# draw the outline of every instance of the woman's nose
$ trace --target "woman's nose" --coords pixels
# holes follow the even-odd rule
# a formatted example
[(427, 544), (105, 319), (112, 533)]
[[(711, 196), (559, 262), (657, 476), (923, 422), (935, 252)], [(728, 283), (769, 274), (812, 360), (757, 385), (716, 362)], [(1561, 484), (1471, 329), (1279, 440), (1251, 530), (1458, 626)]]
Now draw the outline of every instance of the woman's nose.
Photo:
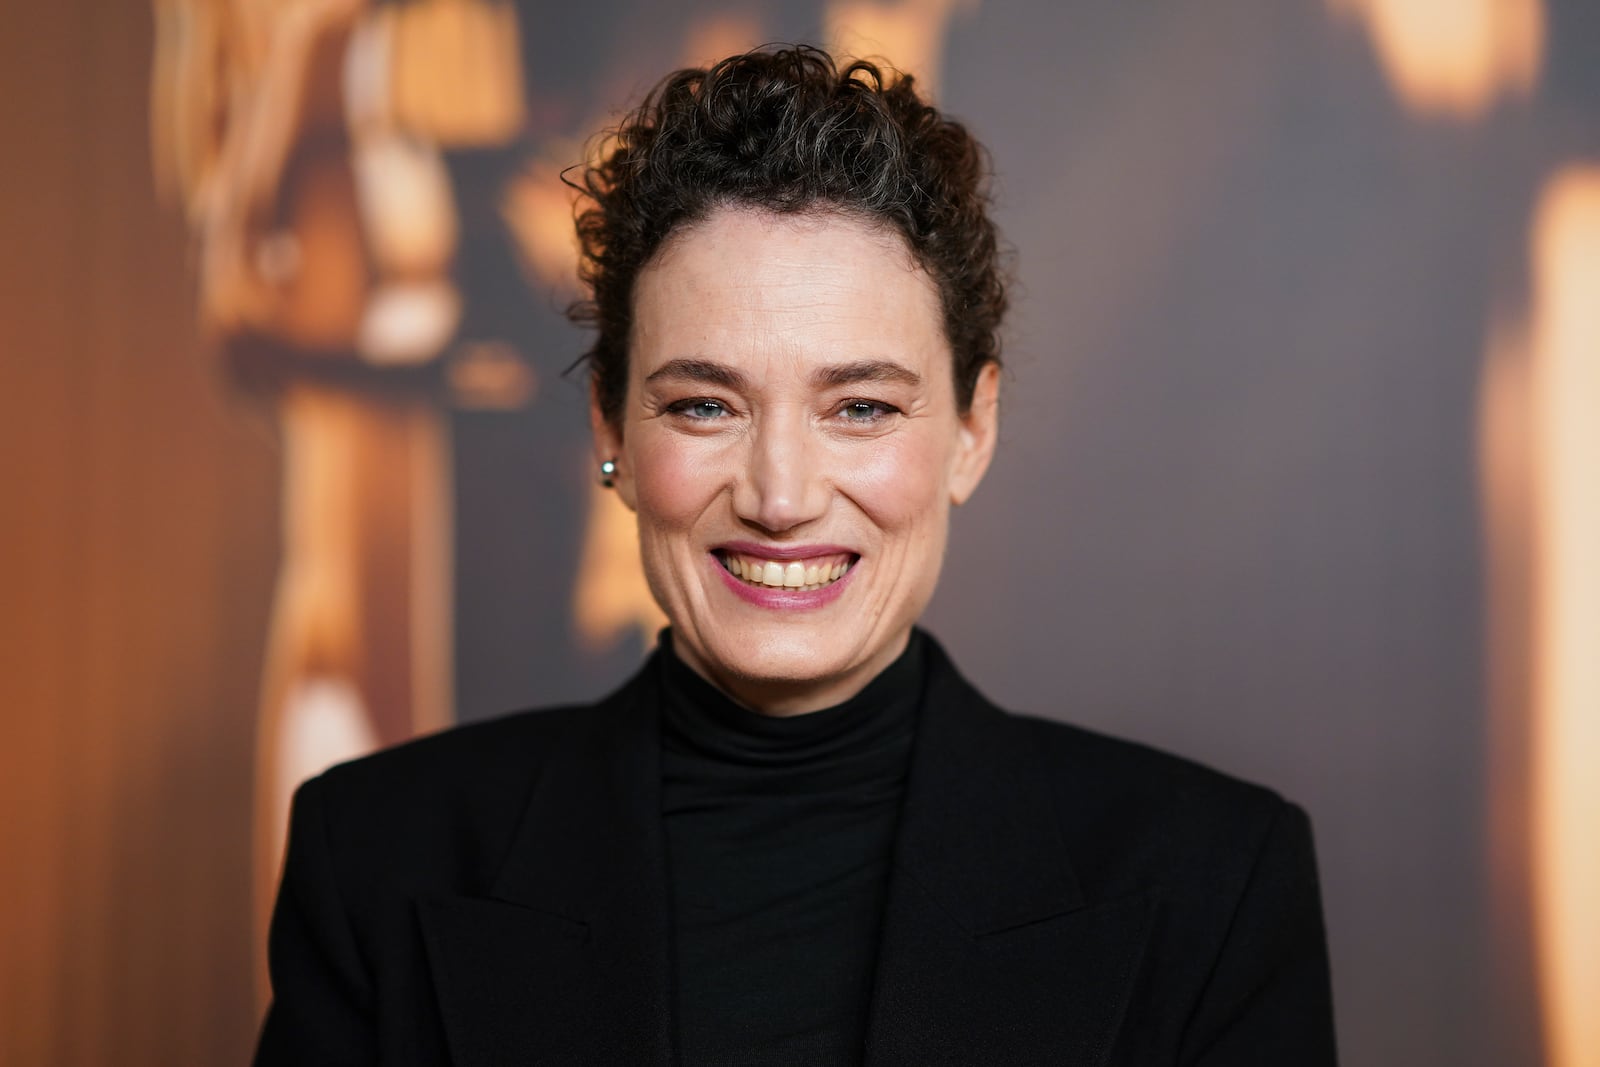
[(821, 452), (811, 440), (804, 412), (793, 410), (772, 412), (751, 429), (745, 465), (734, 491), (734, 507), (740, 518), (773, 534), (788, 532), (824, 514), (827, 502), (826, 478), (821, 466)]

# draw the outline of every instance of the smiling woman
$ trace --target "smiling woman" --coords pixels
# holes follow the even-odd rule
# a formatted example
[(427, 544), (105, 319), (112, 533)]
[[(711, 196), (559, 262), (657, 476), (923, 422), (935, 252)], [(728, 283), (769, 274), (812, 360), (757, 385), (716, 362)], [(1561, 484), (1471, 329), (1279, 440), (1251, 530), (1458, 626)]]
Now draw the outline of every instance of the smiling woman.
[(670, 76), (621, 127), (583, 179), (584, 278), (592, 295), (574, 314), (593, 325), (591, 417), (599, 474), (635, 513), (649, 587), (671, 623), (654, 657), (600, 704), (522, 713), (434, 736), (330, 770), (298, 792), (270, 949), (275, 1000), (261, 1035), (257, 1063), (1181, 1064), (1332, 1064), (1334, 1057), (1326, 954), (1308, 819), (1279, 796), (1169, 755), (989, 705), (917, 623), (938, 582), (952, 509), (974, 495), (996, 447), (1002, 284), (980, 146), (898, 79), (803, 48), (755, 52)]
[(616, 488), (637, 516), (649, 587), (673, 624), (675, 652), (742, 704), (778, 715), (812, 711), (846, 700), (901, 654), (938, 581), (950, 509), (971, 495), (988, 464), (995, 442), (998, 365), (985, 363), (965, 411), (958, 403), (935, 283), (910, 260), (898, 235), (878, 224), (835, 212), (777, 215), (758, 208), (725, 206), (678, 236), (637, 276), (627, 389), (621, 411), (609, 417), (596, 400), (592, 417), (600, 454), (617, 458)]

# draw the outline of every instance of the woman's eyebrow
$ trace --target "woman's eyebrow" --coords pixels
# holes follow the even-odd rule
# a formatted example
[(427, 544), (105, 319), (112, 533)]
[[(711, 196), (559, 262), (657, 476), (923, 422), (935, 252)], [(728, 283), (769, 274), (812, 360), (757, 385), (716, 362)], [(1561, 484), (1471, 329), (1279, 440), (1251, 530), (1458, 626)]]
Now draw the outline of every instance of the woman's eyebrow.
[[(809, 376), (814, 387), (821, 388), (839, 387), (867, 382), (899, 382), (915, 387), (922, 385), (922, 377), (910, 368), (890, 360), (868, 359), (816, 368)], [(652, 384), (663, 381), (690, 381), (715, 385), (734, 390), (744, 390), (748, 384), (746, 376), (736, 368), (710, 360), (675, 357), (646, 376), (645, 383)]]
[(646, 384), (653, 384), (660, 381), (686, 381), (707, 383), (734, 390), (743, 390), (747, 384), (745, 376), (735, 368), (709, 360), (676, 358), (668, 361), (647, 376), (645, 380)]
[(831, 365), (819, 368), (811, 373), (812, 384), (818, 387), (835, 387), (868, 382), (900, 382), (914, 387), (922, 385), (921, 375), (903, 365), (889, 360), (862, 360), (848, 363)]

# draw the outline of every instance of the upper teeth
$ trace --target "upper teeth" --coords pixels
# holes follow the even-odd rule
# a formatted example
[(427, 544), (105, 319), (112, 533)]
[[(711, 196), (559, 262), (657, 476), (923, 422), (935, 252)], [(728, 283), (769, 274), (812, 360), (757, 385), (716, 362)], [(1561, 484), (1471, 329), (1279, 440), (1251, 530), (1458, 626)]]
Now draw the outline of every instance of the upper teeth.
[(782, 562), (724, 552), (719, 554), (720, 561), (729, 572), (749, 582), (770, 587), (807, 590), (821, 587), (841, 577), (851, 567), (851, 557), (847, 555), (836, 555), (797, 561)]

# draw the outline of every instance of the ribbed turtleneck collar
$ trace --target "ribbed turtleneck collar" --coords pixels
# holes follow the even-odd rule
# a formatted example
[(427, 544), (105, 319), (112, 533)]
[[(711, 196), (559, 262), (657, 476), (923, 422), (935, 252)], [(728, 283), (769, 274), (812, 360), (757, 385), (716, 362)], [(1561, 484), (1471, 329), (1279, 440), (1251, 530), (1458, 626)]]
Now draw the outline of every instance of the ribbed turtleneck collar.
[(696, 672), (674, 653), (670, 630), (661, 635), (661, 681), (664, 694), (662, 736), (667, 752), (695, 756), (729, 765), (797, 769), (825, 765), (841, 759), (851, 762), (869, 753), (901, 748), (900, 742), (909, 737), (922, 693), (925, 655), (923, 633), (914, 629), (904, 652), (852, 698), (831, 707), (792, 716), (768, 716), (742, 706)]

